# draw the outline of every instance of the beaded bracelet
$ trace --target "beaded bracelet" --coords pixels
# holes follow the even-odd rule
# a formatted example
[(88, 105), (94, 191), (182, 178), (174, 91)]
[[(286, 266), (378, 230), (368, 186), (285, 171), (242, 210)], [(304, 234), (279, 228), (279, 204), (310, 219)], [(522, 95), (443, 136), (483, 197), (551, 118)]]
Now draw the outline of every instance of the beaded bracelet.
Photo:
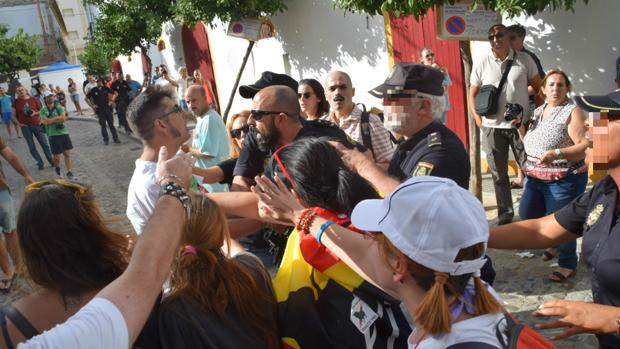
[(317, 215), (317, 213), (313, 210), (311, 210), (309, 214), (308, 214), (303, 218), (305, 218), (300, 224), (300, 231), (306, 233), (304, 234), (308, 234), (312, 222)]
[(315, 236), (317, 242), (321, 245), (321, 238), (323, 234), (327, 228), (336, 223), (333, 221), (329, 220), (325, 222), (324, 222), (321, 226), (317, 232), (317, 233)]
[(300, 215), (300, 217), (296, 224), (296, 228), (299, 232), (300, 231), (302, 230), (302, 226), (305, 221), (306, 220), (308, 215), (312, 212), (312, 209), (310, 208), (305, 208)]

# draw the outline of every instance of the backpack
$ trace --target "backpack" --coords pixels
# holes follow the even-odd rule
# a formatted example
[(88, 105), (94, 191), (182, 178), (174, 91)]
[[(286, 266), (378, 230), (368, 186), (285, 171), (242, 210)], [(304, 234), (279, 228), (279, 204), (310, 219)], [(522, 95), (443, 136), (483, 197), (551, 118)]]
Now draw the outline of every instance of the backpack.
[[(372, 140), (369, 121), (370, 117), (370, 112), (367, 111), (364, 104), (357, 104), (361, 106), (362, 110), (361, 118), (360, 123), (360, 131), (362, 138), (362, 142), (365, 147), (371, 150), (374, 159), (375, 155), (374, 150), (372, 146)], [(397, 144), (399, 143), (392, 133), (388, 131), (392, 143)], [(384, 119), (382, 112), (378, 115), (382, 123)]]
[[(518, 322), (510, 313), (505, 313), (503, 319), (499, 321), (495, 328), (497, 338), (500, 344), (500, 349), (556, 349), (555, 345), (529, 326)], [(475, 348), (486, 349), (497, 348), (494, 346), (480, 342), (465, 342), (452, 345), (446, 349), (473, 349)], [(507, 321), (505, 330), (499, 329), (503, 321)]]

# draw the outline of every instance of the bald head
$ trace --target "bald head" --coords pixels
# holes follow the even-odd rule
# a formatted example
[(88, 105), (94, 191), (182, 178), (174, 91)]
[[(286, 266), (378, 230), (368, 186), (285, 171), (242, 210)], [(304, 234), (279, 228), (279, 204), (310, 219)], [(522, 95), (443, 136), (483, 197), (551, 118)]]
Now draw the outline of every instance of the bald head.
[(352, 111), (354, 106), (353, 97), (355, 93), (350, 76), (342, 71), (333, 71), (328, 74), (325, 83), (325, 94), (331, 110), (335, 113), (337, 117), (347, 117)]
[(200, 85), (192, 85), (187, 88), (185, 95), (185, 99), (189, 109), (190, 109), (194, 116), (199, 117), (206, 113), (209, 109), (209, 105), (204, 88)]
[(277, 85), (271, 86), (262, 89), (257, 93), (253, 99), (253, 105), (257, 106), (258, 109), (263, 110), (283, 112), (294, 118), (299, 118), (300, 108), (296, 93), (290, 87), (282, 85)]
[(328, 85), (328, 81), (336, 79), (339, 80), (345, 81), (349, 84), (348, 85), (352, 87), (352, 81), (350, 77), (347, 73), (340, 71), (331, 71), (327, 76), (325, 83), (325, 85)]

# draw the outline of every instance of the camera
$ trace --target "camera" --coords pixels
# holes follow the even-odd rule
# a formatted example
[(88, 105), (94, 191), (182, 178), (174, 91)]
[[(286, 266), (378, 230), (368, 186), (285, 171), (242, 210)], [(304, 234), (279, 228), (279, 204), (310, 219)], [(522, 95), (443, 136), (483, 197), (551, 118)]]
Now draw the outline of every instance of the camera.
[(504, 116), (505, 120), (507, 121), (511, 121), (517, 119), (523, 112), (523, 108), (520, 104), (506, 103), (505, 107), (506, 109)]
[(63, 124), (56, 124), (55, 128), (57, 129), (55, 130), (60, 130), (65, 129), (65, 125)]

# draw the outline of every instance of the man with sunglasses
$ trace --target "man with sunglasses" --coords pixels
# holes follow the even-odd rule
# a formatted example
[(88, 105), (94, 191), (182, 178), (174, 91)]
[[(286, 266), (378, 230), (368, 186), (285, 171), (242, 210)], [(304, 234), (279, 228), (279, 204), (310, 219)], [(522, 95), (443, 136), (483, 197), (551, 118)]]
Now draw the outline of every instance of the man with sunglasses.
[[(541, 79), (544, 79), (545, 73), (540, 60), (535, 53), (528, 50), (524, 45), (524, 41), (526, 34), (526, 28), (519, 24), (514, 24), (506, 28), (512, 49), (518, 52), (522, 52), (530, 56), (536, 65), (538, 73)], [(530, 100), (530, 107), (534, 109), (537, 106), (541, 105), (544, 101), (544, 97), (540, 94), (535, 93), (532, 87), (528, 85), (528, 92)]]
[[(230, 146), (227, 129), (221, 117), (214, 108), (210, 107), (204, 87), (196, 84), (188, 87), (185, 96), (186, 102), (190, 110), (196, 118), (197, 122), (192, 137), (191, 148), (187, 149), (196, 159), (196, 166), (205, 169), (214, 166), (227, 159), (230, 155)], [(219, 183), (203, 184), (203, 187), (210, 192), (219, 192), (228, 191), (228, 185)]]
[(98, 118), (104, 143), (104, 145), (109, 145), (109, 139), (106, 124), (110, 129), (114, 143), (120, 143), (115, 126), (114, 126), (112, 110), (112, 103), (114, 92), (108, 87), (104, 85), (104, 78), (100, 76), (97, 80), (97, 85), (89, 90), (88, 94), (86, 96), (89, 101), (89, 103), (93, 108)]
[(177, 104), (178, 99), (174, 90), (170, 87), (155, 85), (151, 85), (132, 101), (127, 111), (134, 130), (143, 141), (143, 151), (140, 157), (135, 162), (135, 169), (128, 188), (126, 213), (137, 234), (141, 234), (146, 223), (153, 213), (160, 189), (156, 175), (156, 167), (158, 159), (159, 150), (163, 145), (172, 153), (176, 153), (185, 142), (191, 137), (186, 124), (187, 113), (182, 110)]
[[(525, 162), (525, 151), (515, 126), (521, 121), (530, 117), (528, 85), (537, 93), (540, 87), (541, 80), (534, 62), (528, 54), (519, 54), (510, 47), (510, 43), (505, 26), (501, 24), (495, 24), (488, 31), (488, 36), (492, 51), (486, 55), (473, 67), (470, 79), (471, 83), (468, 98), (468, 105), (478, 127), (482, 129), (483, 135), (482, 139), (487, 161), (492, 174), (498, 210), (498, 224), (505, 224), (511, 222), (514, 216), (514, 212), (508, 171), (509, 150), (511, 146), (519, 167)], [(501, 91), (497, 91), (497, 113), (490, 115), (480, 115), (475, 111), (476, 97), (484, 85), (494, 85), (498, 87), (504, 73), (508, 68), (509, 70)], [(522, 107), (522, 114), (506, 119), (507, 104), (518, 105)]]

